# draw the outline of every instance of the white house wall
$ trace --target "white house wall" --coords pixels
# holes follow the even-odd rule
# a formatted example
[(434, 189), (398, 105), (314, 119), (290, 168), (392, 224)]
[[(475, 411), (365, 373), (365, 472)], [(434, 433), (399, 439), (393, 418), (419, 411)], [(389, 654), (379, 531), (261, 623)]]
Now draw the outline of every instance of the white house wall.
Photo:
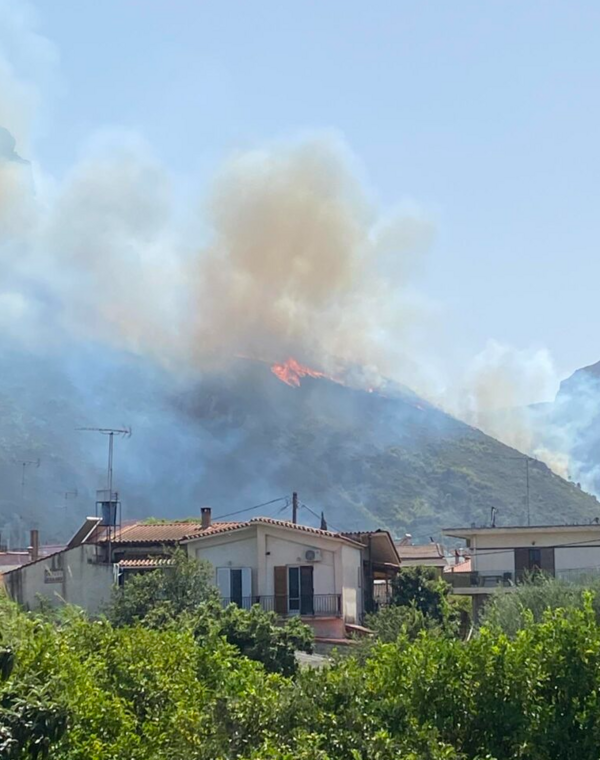
[(360, 618), (360, 612), (362, 608), (362, 577), (363, 573), (361, 553), (360, 549), (347, 545), (342, 545), (342, 562), (343, 572), (342, 576), (343, 592), (343, 609), (344, 619), (350, 623), (357, 623)]
[[(40, 605), (39, 597), (43, 597), (51, 606), (59, 606), (65, 603), (77, 605), (93, 615), (99, 612), (103, 605), (109, 601), (114, 578), (112, 565), (94, 563), (97, 551), (93, 545), (82, 545), (69, 550), (22, 567), (18, 570), (5, 576), (5, 586), (11, 598), (30, 609), (37, 609)], [(48, 577), (60, 562), (63, 571), (57, 574), (55, 569), (53, 577), (62, 579), (57, 582), (47, 582)]]
[[(255, 524), (245, 529), (238, 538), (234, 532), (202, 538), (188, 544), (188, 552), (197, 558), (209, 561), (214, 568), (223, 567), (250, 567), (252, 571), (252, 596), (274, 596), (274, 568), (280, 566), (291, 566), (312, 565), (313, 571), (314, 595), (342, 594), (344, 618), (349, 622), (358, 622), (362, 608), (362, 566), (361, 549), (335, 539), (269, 525)], [(308, 562), (305, 558), (305, 552), (309, 549), (320, 550), (321, 558), (318, 562)]]
[(600, 568), (600, 547), (579, 547), (557, 548), (555, 551), (555, 568), (556, 574), (566, 570), (583, 570)]
[[(336, 579), (335, 562), (336, 551), (342, 548), (338, 544), (330, 541), (326, 543), (312, 540), (312, 536), (308, 536), (306, 541), (293, 538), (289, 536), (275, 535), (268, 531), (264, 531), (264, 544), (265, 550), (262, 577), (262, 586), (263, 590), (259, 592), (266, 595), (274, 595), (274, 567), (279, 566), (297, 566), (309, 564), (313, 566), (313, 581), (315, 594), (328, 594), (341, 593), (341, 577)], [(307, 562), (304, 558), (304, 554), (308, 548), (316, 548), (321, 550), (321, 560), (313, 563)]]
[(197, 559), (208, 561), (215, 570), (215, 576), (214, 581), (216, 582), (216, 569), (221, 567), (238, 568), (252, 568), (252, 587), (251, 596), (258, 595), (258, 563), (255, 531), (251, 530), (252, 535), (244, 535), (236, 536), (236, 534), (216, 536), (209, 541), (205, 539), (195, 544), (191, 544), (193, 554)]

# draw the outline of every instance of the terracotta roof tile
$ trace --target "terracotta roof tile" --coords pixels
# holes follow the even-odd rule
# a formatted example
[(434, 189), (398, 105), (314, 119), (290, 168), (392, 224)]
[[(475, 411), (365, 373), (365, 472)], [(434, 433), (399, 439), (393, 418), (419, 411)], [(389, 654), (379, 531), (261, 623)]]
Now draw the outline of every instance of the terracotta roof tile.
[[(160, 523), (136, 523), (123, 527), (112, 539), (112, 544), (157, 544), (174, 545), (185, 540), (189, 540), (245, 528), (251, 525), (260, 524), (293, 529), (313, 535), (337, 539), (356, 546), (363, 546), (360, 542), (350, 537), (339, 533), (266, 517), (255, 517), (249, 521), (243, 522), (214, 522), (209, 528), (203, 529), (201, 523), (180, 522)], [(98, 543), (105, 543), (108, 539), (104, 538)]]
[(444, 571), (446, 573), (466, 573), (472, 571), (472, 565), (471, 558), (467, 558), (466, 560), (458, 564), (446, 567)]
[(173, 563), (173, 559), (162, 557), (156, 557), (154, 558), (128, 559), (121, 560), (118, 564), (118, 567), (122, 569), (149, 568), (155, 568), (167, 566), (171, 566)]
[(305, 532), (321, 536), (339, 539), (354, 545), (363, 546), (361, 542), (353, 539), (343, 534), (327, 530), (323, 530), (300, 524), (289, 521), (279, 520), (273, 518), (263, 517), (255, 517), (249, 523), (262, 523), (277, 526), (295, 529)]
[[(189, 535), (201, 533), (202, 534), (213, 533), (218, 527), (235, 525), (239, 523), (215, 523), (209, 528), (203, 531), (201, 523), (178, 522), (170, 523), (136, 523), (122, 528), (112, 540), (112, 544), (177, 544)], [(108, 539), (104, 538), (99, 543), (105, 543)]]
[(310, 527), (288, 521), (265, 517), (256, 517), (247, 522), (233, 523), (229, 524), (221, 523), (214, 523), (209, 530), (199, 531), (195, 533), (190, 533), (185, 540), (191, 540), (218, 533), (222, 533), (258, 524), (269, 525), (276, 527), (288, 528), (319, 536), (341, 540), (353, 545), (362, 547), (362, 544), (342, 534)]

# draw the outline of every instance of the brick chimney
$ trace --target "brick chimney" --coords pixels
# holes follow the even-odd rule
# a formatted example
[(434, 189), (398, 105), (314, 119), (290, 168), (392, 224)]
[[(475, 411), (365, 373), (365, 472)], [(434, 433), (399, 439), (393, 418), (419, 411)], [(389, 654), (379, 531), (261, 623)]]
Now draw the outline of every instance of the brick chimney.
[(30, 532), (30, 545), (29, 549), (30, 557), (31, 561), (36, 561), (39, 557), (39, 531), (36, 529), (32, 529)]
[(211, 525), (211, 507), (201, 507), (201, 521), (202, 529), (204, 530), (208, 529)]

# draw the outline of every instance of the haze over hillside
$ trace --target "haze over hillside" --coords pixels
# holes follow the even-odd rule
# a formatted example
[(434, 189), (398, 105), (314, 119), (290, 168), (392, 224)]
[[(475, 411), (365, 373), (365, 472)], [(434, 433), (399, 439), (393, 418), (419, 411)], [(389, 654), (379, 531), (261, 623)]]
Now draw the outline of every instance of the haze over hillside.
[[(132, 425), (133, 437), (115, 442), (115, 483), (122, 496), (124, 518), (197, 516), (201, 505), (212, 505), (215, 517), (298, 491), (303, 504), (319, 514), (322, 509), (334, 528), (387, 527), (398, 535), (409, 532), (422, 541), (437, 536), (444, 525), (489, 523), (491, 506), (497, 508), (497, 524), (525, 523), (525, 456), (439, 410), (406, 389), (389, 386), (382, 392), (357, 390), (321, 377), (301, 377), (299, 387), (281, 382), (265, 363), (242, 360), (184, 383), (137, 357), (91, 351), (62, 360), (2, 353), (0, 361), (0, 400), (3, 416), (0, 474), (4, 486), (0, 512), (0, 527), (12, 543), (24, 542), (28, 527), (41, 527), (45, 540), (64, 540), (84, 515), (93, 513), (95, 489), (105, 484), (106, 438), (75, 429), (82, 426)], [(532, 521), (548, 523), (594, 519), (600, 512), (597, 500), (552, 473), (544, 464), (530, 464), (530, 504)], [(41, 459), (40, 469), (27, 469), (25, 496), (21, 501), (19, 460)], [(279, 503), (260, 511), (274, 515), (283, 507)], [(314, 523), (314, 514), (303, 509), (301, 520)], [(77, 490), (78, 496), (64, 499), (64, 492)]]

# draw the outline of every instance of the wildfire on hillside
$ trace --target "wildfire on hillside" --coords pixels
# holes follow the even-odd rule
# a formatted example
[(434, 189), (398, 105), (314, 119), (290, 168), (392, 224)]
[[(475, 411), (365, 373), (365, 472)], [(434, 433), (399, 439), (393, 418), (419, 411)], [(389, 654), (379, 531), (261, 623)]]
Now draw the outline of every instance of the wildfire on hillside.
[(301, 382), (301, 378), (305, 377), (318, 378), (327, 378), (328, 376), (321, 372), (310, 368), (301, 364), (295, 359), (291, 357), (284, 362), (273, 364), (270, 369), (278, 379), (290, 386), (295, 387), (299, 387)]

